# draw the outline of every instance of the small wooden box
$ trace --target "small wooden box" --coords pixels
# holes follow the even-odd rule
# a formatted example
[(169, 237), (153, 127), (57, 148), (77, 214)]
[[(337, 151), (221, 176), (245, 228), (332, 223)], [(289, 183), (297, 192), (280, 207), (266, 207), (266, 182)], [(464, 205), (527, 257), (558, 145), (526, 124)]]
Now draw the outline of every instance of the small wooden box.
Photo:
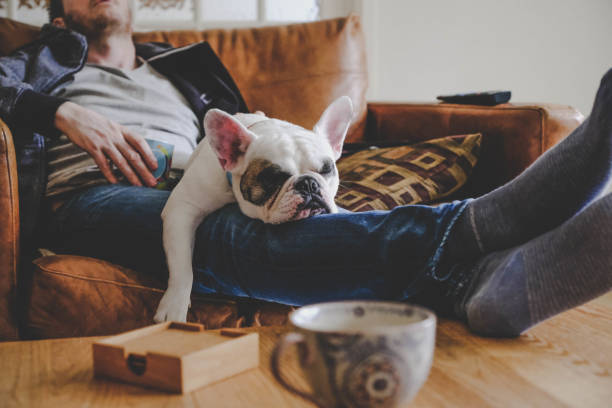
[(258, 366), (259, 362), (258, 333), (245, 334), (236, 330), (228, 329), (217, 332), (206, 332), (201, 324), (167, 322), (128, 332), (93, 343), (94, 375), (108, 377), (122, 381), (161, 389), (174, 392), (185, 393)]

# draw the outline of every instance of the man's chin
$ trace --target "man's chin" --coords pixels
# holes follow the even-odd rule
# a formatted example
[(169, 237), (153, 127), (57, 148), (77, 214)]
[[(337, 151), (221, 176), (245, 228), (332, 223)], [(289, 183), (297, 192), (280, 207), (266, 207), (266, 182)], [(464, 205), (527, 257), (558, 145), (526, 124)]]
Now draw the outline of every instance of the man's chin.
[(93, 8), (98, 10), (95, 16), (87, 18), (75, 17), (67, 14), (64, 18), (66, 27), (82, 34), (89, 38), (94, 38), (110, 32), (129, 32), (131, 25), (131, 17), (122, 15), (118, 11), (111, 9), (112, 2), (101, 2)]

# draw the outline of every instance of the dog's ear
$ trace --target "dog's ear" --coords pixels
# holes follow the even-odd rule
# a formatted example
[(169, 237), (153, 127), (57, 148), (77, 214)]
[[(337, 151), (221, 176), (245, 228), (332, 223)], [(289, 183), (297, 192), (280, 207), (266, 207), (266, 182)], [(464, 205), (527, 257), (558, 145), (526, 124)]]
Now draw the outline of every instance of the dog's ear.
[(323, 113), (321, 117), (313, 129), (315, 133), (320, 134), (327, 137), (335, 156), (334, 159), (336, 160), (341, 156), (343, 143), (353, 116), (353, 107), (351, 99), (347, 96), (342, 96), (331, 103)]
[(243, 156), (254, 137), (252, 133), (245, 128), (242, 124), (231, 115), (218, 109), (211, 109), (206, 114), (204, 120), (204, 126), (206, 137), (210, 138), (210, 144), (224, 170), (231, 171), (236, 165), (239, 159)]

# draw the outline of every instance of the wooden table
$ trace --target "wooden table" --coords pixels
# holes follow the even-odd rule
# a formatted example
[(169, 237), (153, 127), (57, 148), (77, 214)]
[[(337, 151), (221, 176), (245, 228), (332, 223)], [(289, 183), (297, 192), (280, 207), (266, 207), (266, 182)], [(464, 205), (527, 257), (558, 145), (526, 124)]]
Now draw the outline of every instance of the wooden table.
[[(551, 407), (565, 406), (586, 407), (612, 407), (612, 292), (584, 306), (565, 313), (539, 326), (517, 339), (486, 339), (470, 335), (460, 323), (442, 320), (439, 324), (434, 362), (429, 379), (411, 406), (418, 407), (480, 407), (484, 406)], [(260, 329), (261, 367), (185, 395), (177, 395), (93, 378), (91, 344), (95, 339), (89, 338), (0, 343), (0, 406), (53, 407), (122, 407), (305, 407), (309, 405), (285, 391), (275, 383), (268, 366), (269, 355), (277, 337), (288, 329), (276, 327)], [(295, 358), (289, 354), (284, 372), (289, 380), (304, 387)]]

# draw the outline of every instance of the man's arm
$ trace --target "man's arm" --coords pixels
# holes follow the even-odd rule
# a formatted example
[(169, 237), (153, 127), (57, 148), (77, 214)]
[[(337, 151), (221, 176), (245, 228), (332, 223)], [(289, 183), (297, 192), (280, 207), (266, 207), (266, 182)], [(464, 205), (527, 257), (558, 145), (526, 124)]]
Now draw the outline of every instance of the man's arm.
[(157, 169), (157, 161), (148, 144), (142, 136), (130, 131), (122, 126), (98, 113), (71, 102), (65, 102), (57, 109), (54, 122), (55, 127), (68, 137), (72, 142), (86, 151), (91, 155), (105, 177), (112, 183), (118, 182), (110, 168), (108, 160), (112, 161), (133, 185), (142, 186), (141, 180), (149, 186), (155, 186), (157, 182), (149, 169)]
[(66, 101), (65, 99), (39, 93), (33, 90), (32, 86), (24, 81), (27, 71), (27, 64), (29, 57), (26, 51), (22, 50), (9, 57), (0, 57), (0, 117), (11, 127), (17, 129), (26, 129), (42, 133), (51, 137), (60, 136), (54, 125), (56, 111), (60, 105)]
[(110, 168), (108, 160), (112, 161), (133, 185), (142, 185), (142, 181), (151, 187), (157, 183), (149, 169), (157, 169), (157, 162), (149, 146), (143, 137), (133, 133), (114, 122), (95, 112), (77, 105), (64, 99), (34, 91), (31, 85), (25, 82), (28, 57), (26, 51), (19, 51), (11, 56), (0, 58), (0, 116), (12, 129), (26, 129), (44, 134), (50, 137), (58, 137), (63, 133), (73, 142), (91, 155), (105, 177), (112, 183), (118, 182)]

